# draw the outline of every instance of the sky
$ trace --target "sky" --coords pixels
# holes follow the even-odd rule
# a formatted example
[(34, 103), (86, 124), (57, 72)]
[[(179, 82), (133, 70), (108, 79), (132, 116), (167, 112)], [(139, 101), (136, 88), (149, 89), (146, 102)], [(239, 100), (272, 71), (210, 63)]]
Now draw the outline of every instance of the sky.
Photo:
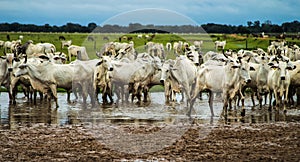
[(0, 8), (1, 14), (0, 19), (0, 23), (10, 23), (17, 22), (23, 24), (31, 24), (42, 25), (47, 24), (60, 26), (70, 22), (80, 24), (86, 26), (90, 23), (93, 22), (99, 25), (109, 24), (126, 25), (130, 23), (139, 23), (145, 25), (149, 24), (162, 25), (200, 25), (208, 23), (224, 24), (229, 25), (247, 25), (247, 21), (253, 22), (258, 20), (262, 23), (269, 19), (274, 24), (281, 24), (285, 22), (291, 22), (295, 20), (300, 21), (300, 0), (0, 0)]

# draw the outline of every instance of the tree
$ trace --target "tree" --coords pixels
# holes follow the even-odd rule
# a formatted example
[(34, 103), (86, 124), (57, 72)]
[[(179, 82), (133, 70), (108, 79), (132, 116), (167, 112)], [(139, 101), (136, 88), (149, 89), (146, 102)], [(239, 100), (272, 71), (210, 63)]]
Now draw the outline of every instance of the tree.
[(256, 21), (254, 21), (254, 27), (259, 28), (260, 26), (260, 21), (258, 20)]
[(249, 27), (250, 27), (254, 24), (250, 21), (247, 21), (248, 28)]
[(88, 27), (89, 32), (92, 32), (97, 26), (97, 24), (95, 23), (90, 23), (89, 22)]

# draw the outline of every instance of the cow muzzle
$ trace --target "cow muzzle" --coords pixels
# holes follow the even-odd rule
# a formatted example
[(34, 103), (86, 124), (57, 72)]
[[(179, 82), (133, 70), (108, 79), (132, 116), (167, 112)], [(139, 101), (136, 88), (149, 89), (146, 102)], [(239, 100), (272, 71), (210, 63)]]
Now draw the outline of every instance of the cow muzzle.
[(13, 71), (13, 68), (8, 68), (8, 71), (11, 72)]
[(113, 71), (113, 67), (111, 67), (110, 66), (109, 71)]
[(160, 83), (163, 84), (164, 84), (164, 80), (160, 80)]
[(251, 83), (251, 79), (249, 79), (247, 80), (246, 81), (247, 84)]
[(281, 76), (281, 78), (280, 76), (281, 80), (285, 80), (285, 76)]

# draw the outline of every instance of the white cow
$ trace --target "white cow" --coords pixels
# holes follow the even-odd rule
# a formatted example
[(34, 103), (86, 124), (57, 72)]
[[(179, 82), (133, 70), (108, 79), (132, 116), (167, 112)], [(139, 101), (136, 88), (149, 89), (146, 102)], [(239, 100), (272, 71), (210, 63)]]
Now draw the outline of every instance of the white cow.
[[(173, 66), (170, 71), (170, 72), (172, 76), (178, 83), (184, 93), (186, 97), (187, 102), (185, 103), (188, 105), (191, 99), (190, 94), (192, 87), (195, 81), (197, 72), (197, 68), (194, 64), (194, 62), (187, 58), (187, 56), (182, 55), (177, 57), (175, 62)], [(162, 82), (164, 82), (163, 78), (162, 77)]]
[(200, 51), (203, 44), (203, 43), (202, 39), (201, 41), (194, 41), (193, 43), (194, 45), (197, 49), (197, 51)]
[(182, 52), (183, 46), (183, 42), (181, 41), (177, 41), (179, 42), (174, 42), (173, 45), (174, 54), (177, 56), (181, 54)]
[(69, 62), (70, 61), (71, 61), (72, 56), (76, 56), (78, 60), (89, 60), (88, 53), (87, 55), (86, 48), (83, 46), (72, 45), (68, 47)]
[(220, 47), (223, 51), (224, 50), (226, 45), (226, 40), (224, 41), (215, 41), (215, 49), (217, 52)]
[(167, 42), (166, 45), (166, 49), (169, 53), (172, 49), (172, 44), (169, 42)]
[(166, 57), (164, 49), (163, 44), (159, 43), (154, 43), (150, 46), (148, 46), (147, 52), (152, 56), (156, 56), (163, 60), (165, 60)]
[[(17, 52), (18, 56), (20, 54), (27, 54), (25, 55), (30, 56), (37, 53), (45, 53), (45, 46), (41, 44), (33, 44), (33, 41), (27, 41), (26, 43), (21, 46), (20, 45), (17, 49)], [(50, 50), (51, 52), (51, 47)]]
[(290, 74), (288, 71), (288, 70), (292, 70), (296, 68), (295, 65), (291, 64), (287, 63), (289, 62), (279, 60), (278, 62), (274, 64), (273, 62), (270, 63), (271, 69), (268, 75), (268, 81), (267, 81), (270, 92), (269, 97), (269, 109), (271, 109), (272, 105), (272, 94), (274, 94), (274, 96), (276, 103), (276, 109), (282, 102), (282, 97), (284, 97), (284, 103), (283, 101), (284, 111), (286, 111), (286, 105), (288, 102), (288, 95), (290, 83), (291, 81)]
[(223, 108), (227, 111), (228, 103), (231, 108), (231, 102), (236, 96), (238, 94), (242, 95), (240, 89), (242, 85), (251, 81), (249, 72), (251, 67), (246, 63), (239, 61), (240, 63), (232, 58), (227, 58), (226, 65), (222, 66), (212, 65), (202, 65), (197, 74), (196, 85), (192, 92), (192, 96), (191, 100), (190, 107), (188, 114), (190, 117), (195, 100), (201, 91), (208, 90), (210, 94), (209, 100), (209, 104), (212, 116), (214, 116), (213, 107), (213, 97), (214, 97), (213, 93), (222, 93), (223, 103), (224, 103)]
[(56, 48), (54, 44), (50, 43), (37, 43), (36, 46), (43, 46), (44, 47), (44, 51), (42, 52), (47, 53), (55, 53), (56, 52)]
[[(91, 78), (89, 73), (90, 72), (86, 71), (86, 67), (80, 66), (80, 64), (55, 64), (51, 62), (44, 62), (40, 64), (32, 64), (25, 61), (23, 64), (19, 65), (17, 70), (14, 72), (14, 76), (17, 77), (27, 75), (30, 77), (30, 82), (33, 88), (47, 95), (49, 100), (53, 97), (56, 103), (56, 107), (58, 107), (57, 96), (57, 88), (63, 88), (68, 91), (72, 91), (73, 85), (84, 83), (87, 79)], [(69, 101), (69, 95), (68, 98)]]
[(0, 41), (0, 50), (3, 46), (4, 48), (4, 45), (5, 41), (1, 40)]
[(94, 93), (98, 94), (97, 90), (98, 88), (101, 90), (102, 94), (102, 100), (103, 104), (104, 104), (108, 103), (107, 98), (108, 96), (110, 99), (110, 103), (114, 102), (113, 101), (112, 94), (112, 84), (109, 71), (111, 71), (113, 70), (113, 66), (111, 58), (108, 56), (102, 56), (99, 58), (99, 62), (96, 64), (96, 68), (94, 72), (94, 84), (93, 82), (94, 89), (96, 92)]
[(66, 45), (66, 47), (70, 47), (72, 43), (72, 40), (64, 41), (65, 40), (61, 41), (61, 49), (63, 49)]

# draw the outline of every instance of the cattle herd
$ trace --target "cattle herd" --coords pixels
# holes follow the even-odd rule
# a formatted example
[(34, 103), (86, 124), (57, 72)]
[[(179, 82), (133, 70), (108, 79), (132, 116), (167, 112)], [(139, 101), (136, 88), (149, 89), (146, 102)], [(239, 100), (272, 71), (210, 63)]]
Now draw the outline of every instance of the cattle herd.
[[(255, 95), (259, 103), (260, 108), (268, 104), (269, 109), (283, 107), (284, 112), (289, 104), (294, 104), (293, 96), (295, 95), (300, 84), (300, 49), (297, 45), (289, 46), (283, 41), (274, 41), (268, 46), (267, 51), (259, 48), (255, 50), (224, 51), (226, 41), (215, 41), (215, 51), (202, 52), (203, 41), (197, 41), (190, 43), (179, 41), (165, 44), (153, 42), (147, 42), (144, 47), (145, 52), (139, 53), (135, 50), (134, 42), (125, 43), (115, 42), (110, 42), (103, 45), (100, 51), (95, 51), (96, 59), (89, 59), (86, 48), (82, 46), (72, 45), (72, 41), (62, 40), (62, 48), (68, 46), (68, 55), (56, 51), (56, 47), (50, 43), (40, 43), (34, 44), (32, 40), (24, 43), (20, 39), (15, 41), (0, 41), (1, 46), (4, 50), (4, 56), (0, 56), (0, 84), (8, 90), (10, 103), (16, 104), (17, 87), (22, 87), (24, 93), (28, 100), (35, 103), (37, 94), (51, 106), (52, 98), (58, 108), (57, 95), (57, 87), (67, 90), (67, 102), (71, 102), (69, 94), (73, 93), (77, 99), (81, 99), (85, 105), (89, 97), (93, 107), (99, 104), (98, 94), (102, 95), (102, 104), (108, 104), (133, 101), (139, 104), (151, 101), (149, 90), (156, 85), (164, 85), (165, 103), (168, 104), (176, 102), (176, 94), (181, 93), (182, 98), (187, 106), (187, 115), (191, 115), (197, 99), (201, 99), (202, 91), (208, 92), (211, 115), (214, 116), (213, 103), (215, 94), (221, 94), (224, 110), (238, 105), (241, 100), (242, 108), (244, 108), (245, 91), (251, 92), (252, 103), (255, 107)], [(176, 55), (175, 59), (167, 59), (167, 54)], [(75, 61), (71, 61), (72, 55), (76, 57)], [(217, 52), (220, 47), (223, 52)], [(116, 102), (112, 95), (116, 95)], [(71, 62), (66, 64), (66, 59)]]

